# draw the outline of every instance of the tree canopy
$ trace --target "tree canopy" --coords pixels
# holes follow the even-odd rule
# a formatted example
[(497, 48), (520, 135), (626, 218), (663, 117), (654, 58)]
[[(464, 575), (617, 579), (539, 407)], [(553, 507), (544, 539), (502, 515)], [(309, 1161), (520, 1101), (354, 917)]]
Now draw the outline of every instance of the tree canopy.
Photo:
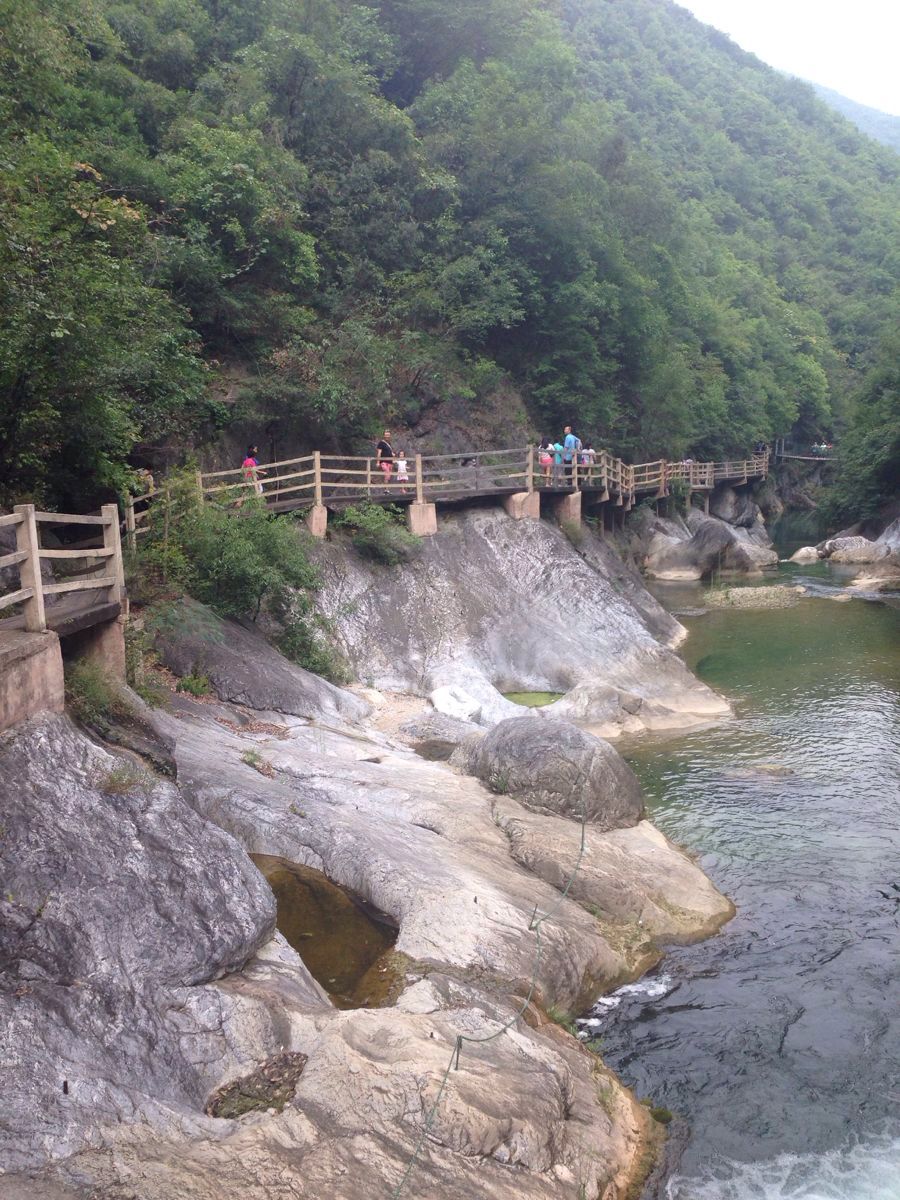
[[(783, 77), (665, 0), (565, 0), (559, 9), (528, 0), (309, 0), (0, 0), (0, 114), (4, 127), (0, 200), (0, 431), (5, 499), (88, 500), (125, 485), (134, 454), (200, 446), (217, 427), (254, 415), (325, 449), (353, 449), (383, 419), (414, 420), (448, 395), (493, 413), (504, 397), (519, 396), (534, 427), (553, 429), (572, 418), (599, 443), (629, 456), (720, 455), (776, 435), (829, 436), (886, 404), (884, 338), (897, 325), (900, 270), (900, 160), (823, 105), (807, 85)], [(235, 405), (215, 400), (216, 373), (238, 363), (248, 381)]]

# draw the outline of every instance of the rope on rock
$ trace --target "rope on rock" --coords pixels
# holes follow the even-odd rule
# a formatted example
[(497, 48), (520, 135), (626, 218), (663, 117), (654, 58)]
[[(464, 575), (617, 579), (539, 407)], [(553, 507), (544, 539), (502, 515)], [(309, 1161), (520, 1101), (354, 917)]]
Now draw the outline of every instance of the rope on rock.
[(527, 928), (536, 935), (535, 954), (531, 979), (527, 995), (519, 1008), (508, 1020), (492, 1033), (481, 1036), (457, 1034), (448, 1063), (443, 1073), (436, 1097), (427, 1114), (419, 1137), (399, 1183), (391, 1193), (391, 1200), (399, 1200), (414, 1169), (439, 1107), (451, 1071), (459, 1069), (461, 1051), (464, 1043), (483, 1044), (498, 1038), (515, 1024), (528, 1008), (537, 987), (537, 982), (543, 951), (541, 936), (541, 925), (557, 913), (566, 899), (578, 873), (585, 850), (586, 818), (582, 809), (581, 821), (580, 846), (574, 867), (557, 902), (549, 912), (538, 915), (538, 907), (536, 903)]

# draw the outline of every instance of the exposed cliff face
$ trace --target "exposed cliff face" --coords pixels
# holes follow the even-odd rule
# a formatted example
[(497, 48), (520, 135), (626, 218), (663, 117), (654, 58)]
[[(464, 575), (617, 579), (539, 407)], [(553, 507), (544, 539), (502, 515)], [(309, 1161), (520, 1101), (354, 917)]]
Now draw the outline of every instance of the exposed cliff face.
[(452, 688), (468, 697), (471, 704), (450, 713), (487, 725), (522, 712), (501, 695), (507, 691), (556, 691), (568, 694), (544, 712), (577, 720), (607, 737), (628, 729), (669, 727), (722, 716), (729, 710), (721, 699), (691, 676), (671, 649), (685, 632), (652, 598), (616, 555), (587, 529), (577, 552), (557, 527), (543, 521), (516, 521), (494, 506), (442, 515), (437, 535), (424, 541), (421, 553), (413, 562), (391, 569), (375, 566), (337, 547), (324, 547), (321, 605), (360, 678), (378, 686), (432, 697), (440, 708), (439, 689)]

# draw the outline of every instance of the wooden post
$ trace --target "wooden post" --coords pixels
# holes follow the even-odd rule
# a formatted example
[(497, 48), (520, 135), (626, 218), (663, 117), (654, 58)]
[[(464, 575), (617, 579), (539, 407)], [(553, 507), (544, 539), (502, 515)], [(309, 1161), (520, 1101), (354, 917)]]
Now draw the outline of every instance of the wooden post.
[(371, 498), (371, 458), (366, 458), (366, 494), (367, 498)]
[(195, 474), (195, 479), (199, 502), (202, 504), (204, 500), (204, 494), (203, 477), (202, 472), (198, 469)]
[(125, 505), (126, 539), (129, 551), (132, 553), (136, 553), (136, 525), (134, 507), (134, 496), (128, 495)]
[(16, 528), (16, 551), (27, 553), (27, 557), (19, 565), (21, 589), (31, 589), (33, 595), (23, 603), (26, 630), (30, 632), (43, 632), (47, 629), (42, 587), (39, 552), (40, 544), (35, 515), (35, 506), (31, 504), (14, 505), (14, 511), (23, 518)]
[(316, 506), (322, 506), (322, 482), (321, 459), (321, 452), (317, 450), (313, 453), (314, 465), (314, 502)]
[(108, 504), (101, 507), (101, 513), (105, 521), (103, 527), (103, 538), (104, 548), (113, 552), (105, 559), (109, 565), (108, 572), (113, 575), (115, 582), (108, 588), (108, 597), (110, 602), (122, 603), (125, 593), (124, 572), (120, 538), (118, 506), (114, 504)]
[(529, 444), (526, 454), (526, 490), (530, 492), (534, 490), (534, 447)]
[(657, 493), (657, 498), (664, 498), (667, 494), (667, 473), (668, 465), (667, 460), (660, 460), (659, 481), (659, 485)]
[(415, 478), (416, 500), (416, 504), (424, 504), (424, 498), (422, 456), (418, 452), (415, 457)]
[(577, 451), (573, 451), (572, 464), (572, 473), (571, 478), (572, 486), (576, 491), (579, 485), (578, 470)]

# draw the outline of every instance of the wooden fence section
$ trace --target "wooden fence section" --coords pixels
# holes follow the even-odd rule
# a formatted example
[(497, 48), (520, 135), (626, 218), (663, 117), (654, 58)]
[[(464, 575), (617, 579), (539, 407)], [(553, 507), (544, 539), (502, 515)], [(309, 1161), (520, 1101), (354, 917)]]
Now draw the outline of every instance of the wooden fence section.
[[(659, 460), (632, 466), (602, 450), (593, 463), (563, 463), (539, 464), (539, 452), (533, 447), (483, 452), (409, 457), (407, 479), (400, 479), (395, 468), (388, 475), (374, 457), (324, 455), (317, 451), (303, 457), (259, 465), (255, 479), (249, 480), (242, 468), (201, 474), (197, 485), (204, 499), (228, 498), (229, 493), (237, 499), (251, 491), (260, 495), (276, 510), (369, 499), (381, 503), (406, 496), (420, 503), (542, 489), (595, 492), (600, 502), (611, 498), (630, 507), (638, 494), (667, 495), (673, 482), (692, 490), (705, 491), (724, 481), (744, 482), (768, 474), (768, 453), (721, 463)], [(131, 531), (141, 519), (140, 513), (125, 522)]]
[[(11, 514), (0, 515), (0, 527), (14, 527), (16, 536), (16, 551), (0, 556), (0, 568), (18, 567), (19, 588), (0, 596), (0, 611), (22, 603), (26, 631), (39, 632), (47, 629), (44, 598), (51, 595), (102, 590), (106, 592), (105, 602), (121, 602), (124, 596), (124, 578), (118, 508), (115, 504), (103, 506), (99, 515), (64, 514), (39, 511), (32, 504), (16, 505)], [(45, 548), (40, 540), (43, 525), (87, 525), (102, 541), (102, 545), (74, 548)], [(41, 572), (41, 563), (45, 559), (72, 565), (80, 560), (86, 563), (74, 576), (55, 582), (44, 582)]]

